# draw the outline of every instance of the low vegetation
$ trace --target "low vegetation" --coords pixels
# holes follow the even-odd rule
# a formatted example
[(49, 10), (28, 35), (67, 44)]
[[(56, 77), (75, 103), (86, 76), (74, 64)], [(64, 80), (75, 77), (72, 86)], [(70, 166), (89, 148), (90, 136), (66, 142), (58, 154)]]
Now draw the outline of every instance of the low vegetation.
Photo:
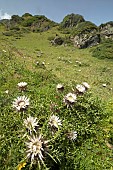
[(97, 32), (97, 26), (91, 22), (89, 21), (84, 21), (86, 22), (82, 22), (78, 24), (77, 25), (73, 30), (72, 33), (72, 35), (77, 35), (82, 34), (85, 33), (83, 34), (87, 33), (91, 33), (91, 32), (96, 30)]
[(92, 54), (93, 56), (98, 58), (101, 59), (105, 59), (105, 58), (109, 59), (113, 59), (113, 41), (107, 40), (109, 41), (106, 41), (99, 45), (93, 50), (92, 49)]

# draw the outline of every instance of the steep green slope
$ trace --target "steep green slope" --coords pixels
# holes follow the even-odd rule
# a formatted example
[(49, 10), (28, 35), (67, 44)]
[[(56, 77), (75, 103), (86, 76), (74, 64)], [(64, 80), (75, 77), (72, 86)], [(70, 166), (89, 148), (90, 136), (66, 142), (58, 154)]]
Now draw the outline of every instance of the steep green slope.
[[(39, 33), (24, 33), (23, 36), (18, 39), (14, 36), (8, 37), (4, 36), (1, 32), (0, 37), (1, 42), (0, 49), (0, 85), (0, 129), (1, 127), (0, 136), (0, 148), (1, 152), (0, 157), (0, 169), (3, 170), (21, 169), (30, 170), (46, 170), (44, 169), (57, 170), (95, 170), (112, 169), (113, 165), (112, 158), (113, 138), (112, 136), (113, 132), (112, 128), (113, 122), (113, 103), (112, 94), (113, 74), (112, 61), (106, 59), (102, 60), (92, 57), (91, 53), (89, 49), (80, 50), (75, 48), (72, 46), (52, 46), (49, 40), (49, 37), (58, 35), (62, 37), (66, 36), (58, 32), (57, 28), (54, 28), (50, 31)], [(71, 92), (76, 94), (75, 90), (76, 85), (86, 81), (92, 87), (83, 95), (79, 95), (78, 92), (76, 102), (70, 103), (66, 101), (66, 95)], [(38, 143), (37, 148), (35, 148), (37, 141), (34, 145), (31, 153), (37, 149), (39, 153), (35, 155), (33, 165), (31, 163), (31, 159), (26, 159), (26, 149), (28, 149), (25, 142), (29, 143), (28, 136), (38, 136)], [(29, 99), (29, 103), (27, 109), (18, 110), (18, 106), (14, 106), (14, 100), (19, 96), (25, 96)], [(38, 125), (33, 128), (30, 133), (29, 128), (26, 129), (24, 121), (30, 116), (36, 118)], [(27, 82), (27, 87), (26, 91), (21, 91), (18, 87), (18, 82)], [(57, 83), (62, 83), (64, 86), (64, 91), (60, 94), (56, 89)], [(50, 121), (51, 116), (57, 116), (58, 122)], [(25, 105), (25, 101), (20, 101), (16, 104), (19, 106), (23, 104)], [(43, 158), (38, 156), (41, 151)], [(72, 101), (72, 95), (70, 99)], [(39, 137), (41, 133), (42, 137)]]

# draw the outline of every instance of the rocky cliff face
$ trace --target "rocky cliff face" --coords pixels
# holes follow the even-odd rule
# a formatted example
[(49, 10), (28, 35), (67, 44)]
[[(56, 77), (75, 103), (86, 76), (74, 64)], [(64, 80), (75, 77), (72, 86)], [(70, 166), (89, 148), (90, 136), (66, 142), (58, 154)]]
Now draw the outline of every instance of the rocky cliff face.
[[(62, 31), (66, 36), (68, 33), (69, 37), (69, 42), (71, 42), (72, 41), (75, 47), (80, 48), (84, 48), (91, 47), (97, 45), (101, 42), (105, 42), (103, 41), (107, 39), (113, 40), (113, 21), (108, 22), (104, 24), (102, 24), (98, 27), (93, 23), (89, 21), (85, 21), (84, 17), (82, 15), (76, 14), (70, 14), (64, 17), (63, 21), (59, 24), (55, 23), (55, 22), (50, 20), (44, 16), (42, 15), (38, 15), (32, 16), (31, 14), (27, 13), (26, 13), (21, 17), (17, 15), (13, 15), (10, 20), (2, 20), (1, 19), (0, 24), (4, 26), (6, 30), (4, 31), (7, 31), (2, 33), (7, 36), (11, 36), (14, 34), (20, 34), (24, 33), (24, 31), (28, 32), (32, 31), (33, 32), (41, 32), (46, 31), (53, 27), (58, 26), (59, 26), (59, 31)], [(61, 45), (66, 42), (65, 41), (64, 39), (59, 37), (55, 37), (51, 42), (52, 44), (57, 45)]]
[(60, 25), (61, 28), (71, 28), (75, 26), (79, 23), (83, 22), (86, 20), (83, 18), (84, 17), (78, 14), (72, 14), (74, 13), (70, 14), (65, 17), (64, 18)]
[[(88, 28), (86, 23), (86, 26), (84, 21), (84, 28), (83, 26), (81, 32), (78, 26), (78, 29), (76, 26), (76, 29), (78, 32), (79, 33), (75, 32), (75, 35), (73, 39), (74, 45), (76, 47), (80, 48), (84, 48), (91, 47), (97, 45), (101, 42), (102, 42), (107, 39), (113, 40), (113, 22), (109, 22), (105, 24), (101, 24), (100, 26), (96, 28), (95, 26), (95, 28), (90, 25), (89, 26)], [(79, 27), (79, 24), (78, 25)]]
[(98, 29), (96, 25), (91, 22), (87, 21), (84, 22), (79, 24), (78, 24), (74, 30), (74, 37), (73, 42), (74, 40), (74, 46), (80, 48), (85, 48), (93, 46), (98, 44), (99, 42), (100, 44), (100, 35), (98, 33)]
[(74, 38), (74, 46), (80, 48), (85, 48), (94, 46), (99, 44), (100, 42), (100, 35), (95, 33), (96, 34), (92, 33), (93, 34), (89, 33), (91, 34), (84, 34), (76, 35)]
[(101, 24), (99, 28), (100, 33), (101, 37), (101, 38), (108, 39), (109, 39), (109, 38), (113, 40), (113, 22), (108, 22), (105, 24)]

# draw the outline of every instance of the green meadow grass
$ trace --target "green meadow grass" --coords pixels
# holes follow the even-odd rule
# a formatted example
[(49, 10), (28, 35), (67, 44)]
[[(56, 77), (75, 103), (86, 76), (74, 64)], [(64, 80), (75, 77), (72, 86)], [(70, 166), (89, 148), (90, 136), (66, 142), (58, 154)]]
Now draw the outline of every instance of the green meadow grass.
[[(45, 62), (45, 63), (47, 70), (49, 70), (54, 74), (62, 81), (66, 84), (70, 85), (80, 83), (84, 81), (86, 81), (91, 85), (92, 91), (97, 96), (108, 100), (111, 98), (113, 91), (112, 92), (113, 77), (113, 73), (112, 60), (107, 59), (103, 60), (103, 61), (92, 56), (90, 49), (82, 49), (80, 50), (75, 48), (71, 46), (65, 46), (67, 47), (61, 46), (51, 46), (51, 44), (48, 40), (48, 37), (53, 36), (55, 36), (57, 32), (58, 31), (54, 29), (40, 34), (34, 33), (27, 34), (19, 40), (15, 40), (13, 39), (11, 43), (18, 49), (22, 50), (23, 53), (27, 54), (32, 61), (33, 62)], [(103, 88), (102, 84), (106, 84), (108, 86), (105, 88)], [(59, 35), (63, 37), (65, 36), (60, 33)], [(40, 55), (39, 53), (41, 50), (42, 54)], [(82, 62), (79, 64), (76, 61)]]
[[(28, 170), (30, 169), (35, 170), (43, 169), (58, 170), (113, 170), (113, 160), (112, 162), (113, 154), (112, 150), (113, 148), (113, 132), (112, 128), (113, 124), (113, 93), (112, 89), (113, 83), (113, 72), (112, 61), (107, 59), (103, 60), (92, 57), (90, 49), (79, 50), (71, 46), (52, 46), (48, 40), (51, 35), (55, 36), (57, 32), (59, 35), (64, 37), (64, 35), (58, 32), (54, 27), (52, 30), (41, 33), (33, 33), (25, 34), (19, 40), (14, 37), (6, 37), (0, 34), (1, 41), (0, 52), (0, 72), (1, 70), (0, 79), (0, 126), (1, 130), (0, 135), (0, 170), (19, 170), (23, 169)], [(43, 157), (44, 164), (40, 161), (32, 165), (31, 164), (29, 159), (26, 159), (26, 147), (25, 143), (28, 139), (25, 135), (27, 132), (22, 122), (30, 115), (37, 118), (39, 122), (39, 128), (37, 132), (42, 134), (45, 140), (49, 140), (47, 151), (49, 155), (43, 152), (44, 158)], [(76, 85), (86, 81), (92, 88), (82, 96), (78, 96), (75, 105), (71, 108), (67, 108), (63, 102), (63, 98), (67, 93), (72, 92)], [(30, 100), (30, 104), (28, 108), (25, 112), (17, 112), (12, 106), (14, 99), (25, 94)], [(62, 125), (53, 135), (48, 124), (49, 119), (52, 114), (56, 115), (61, 119)], [(17, 84), (22, 81), (27, 82), (28, 86), (26, 92), (21, 92), (18, 88)], [(69, 131), (77, 131), (77, 139), (74, 141), (68, 140), (67, 135)], [(63, 93), (58, 93), (56, 90), (56, 84), (61, 83), (65, 86)], [(22, 162), (26, 163), (25, 167), (21, 168)], [(102, 84), (106, 84), (106, 87), (103, 87)]]

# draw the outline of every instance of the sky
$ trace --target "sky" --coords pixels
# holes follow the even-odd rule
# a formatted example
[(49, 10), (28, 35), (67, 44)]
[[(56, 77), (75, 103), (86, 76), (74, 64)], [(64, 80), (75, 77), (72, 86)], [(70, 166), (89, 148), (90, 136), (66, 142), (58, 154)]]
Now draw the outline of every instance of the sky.
[(4, 18), (10, 19), (12, 15), (17, 15), (21, 16), (25, 13), (29, 13), (33, 15), (44, 15), (48, 18), (56, 22), (60, 23), (66, 15), (73, 13), (75, 14), (79, 14), (83, 16), (85, 20), (90, 21), (96, 24), (97, 25), (101, 25), (99, 24), (105, 23), (109, 21), (113, 21), (113, 0), (0, 0), (0, 19), (6, 19)]

